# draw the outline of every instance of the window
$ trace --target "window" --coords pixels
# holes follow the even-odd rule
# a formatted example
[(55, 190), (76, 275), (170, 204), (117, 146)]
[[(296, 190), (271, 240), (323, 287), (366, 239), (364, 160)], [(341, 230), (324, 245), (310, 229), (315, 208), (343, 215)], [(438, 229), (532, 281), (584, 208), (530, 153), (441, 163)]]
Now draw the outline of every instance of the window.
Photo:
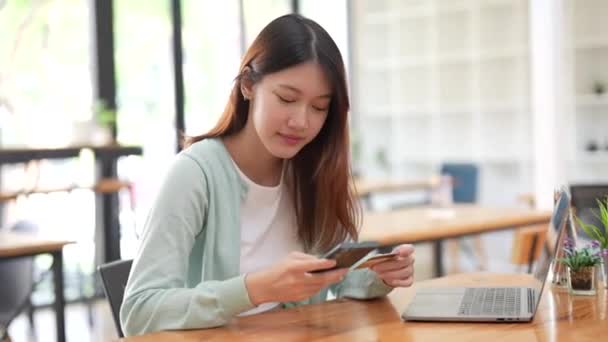
[(215, 125), (223, 110), (229, 95), (234, 79), (237, 75), (241, 54), (241, 37), (239, 0), (229, 0), (220, 2), (209, 0), (188, 0), (183, 2), (183, 29), (182, 33), (184, 56), (185, 118), (186, 134), (191, 135), (199, 135), (208, 131)]

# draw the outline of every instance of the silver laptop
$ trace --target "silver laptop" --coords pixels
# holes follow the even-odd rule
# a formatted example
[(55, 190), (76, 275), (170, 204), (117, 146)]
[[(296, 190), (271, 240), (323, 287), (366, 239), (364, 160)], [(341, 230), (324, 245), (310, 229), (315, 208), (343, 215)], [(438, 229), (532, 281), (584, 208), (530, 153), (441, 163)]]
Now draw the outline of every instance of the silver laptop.
[(548, 245), (552, 250), (545, 247), (535, 267), (534, 278), (530, 283), (530, 287), (503, 287), (431, 288), (419, 289), (409, 306), (402, 314), (403, 320), (418, 321), (460, 321), (501, 322), (527, 322), (532, 320), (536, 312), (545, 282), (550, 269), (551, 263), (555, 258), (555, 252), (561, 240), (569, 214), (570, 199), (566, 191), (561, 191), (555, 206), (548, 229), (554, 231), (549, 231), (548, 237), (555, 236), (555, 243)]

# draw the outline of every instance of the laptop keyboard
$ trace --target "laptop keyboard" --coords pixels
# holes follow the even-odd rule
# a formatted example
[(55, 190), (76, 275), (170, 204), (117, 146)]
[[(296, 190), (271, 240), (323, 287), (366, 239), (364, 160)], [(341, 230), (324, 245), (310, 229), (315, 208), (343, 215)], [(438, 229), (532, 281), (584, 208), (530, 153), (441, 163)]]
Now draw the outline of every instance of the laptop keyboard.
[(473, 316), (484, 315), (507, 316), (515, 316), (520, 314), (521, 296), (521, 288), (467, 288), (460, 305), (459, 312), (459, 316)]

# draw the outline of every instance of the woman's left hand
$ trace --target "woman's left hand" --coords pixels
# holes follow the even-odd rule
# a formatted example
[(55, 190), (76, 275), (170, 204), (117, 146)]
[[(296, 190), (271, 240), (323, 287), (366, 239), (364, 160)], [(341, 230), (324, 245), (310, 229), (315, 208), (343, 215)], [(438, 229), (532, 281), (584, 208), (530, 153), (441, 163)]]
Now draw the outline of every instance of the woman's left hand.
[(409, 244), (404, 244), (396, 247), (393, 252), (397, 253), (397, 256), (393, 259), (382, 262), (375, 265), (371, 268), (388, 286), (395, 287), (408, 287), (412, 285), (414, 280), (414, 247)]

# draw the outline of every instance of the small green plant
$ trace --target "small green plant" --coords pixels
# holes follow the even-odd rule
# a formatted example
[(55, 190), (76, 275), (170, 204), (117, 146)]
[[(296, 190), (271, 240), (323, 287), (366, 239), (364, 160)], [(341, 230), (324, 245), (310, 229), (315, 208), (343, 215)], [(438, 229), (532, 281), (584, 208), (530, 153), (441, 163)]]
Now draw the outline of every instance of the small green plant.
[(593, 224), (589, 224), (582, 221), (579, 217), (575, 217), (576, 221), (587, 235), (591, 238), (599, 243), (599, 248), (605, 251), (608, 250), (608, 195), (603, 201), (598, 199), (596, 200), (598, 204), (599, 212), (593, 211), (593, 215), (599, 219), (603, 226), (603, 230)]
[(559, 259), (561, 263), (568, 266), (573, 271), (577, 271), (585, 267), (591, 267), (599, 264), (602, 262), (601, 253), (597, 242), (595, 241), (590, 245), (584, 248), (577, 249), (573, 240), (567, 238), (564, 243), (564, 251), (566, 256)]
[(100, 100), (96, 103), (94, 112), (96, 116), (96, 119), (99, 124), (103, 126), (110, 127), (116, 123), (116, 111), (108, 106), (103, 100)]

